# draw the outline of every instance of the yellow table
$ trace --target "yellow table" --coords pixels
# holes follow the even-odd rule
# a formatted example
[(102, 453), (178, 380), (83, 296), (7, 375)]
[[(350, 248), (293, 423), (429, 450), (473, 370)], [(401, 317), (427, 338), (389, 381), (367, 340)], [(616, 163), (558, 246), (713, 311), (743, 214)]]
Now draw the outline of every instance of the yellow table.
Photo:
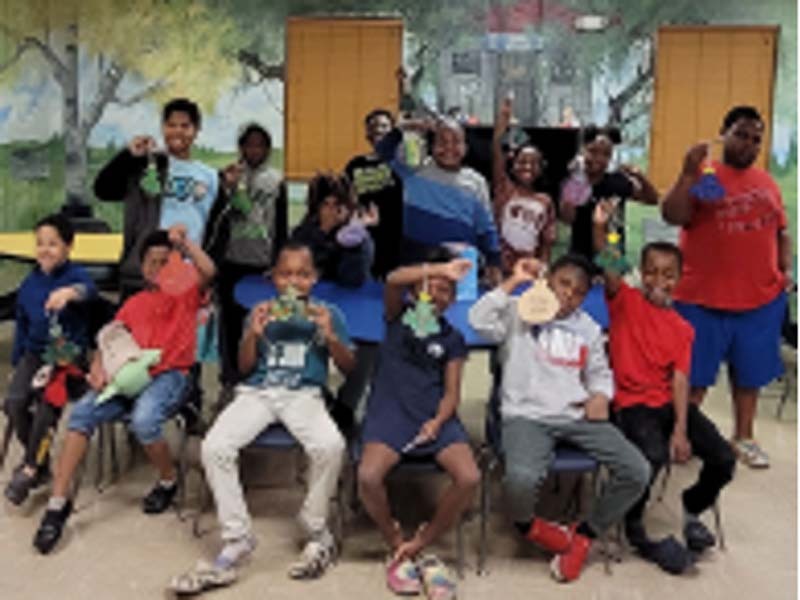
[[(100, 265), (118, 263), (122, 250), (122, 233), (76, 233), (70, 258), (73, 262)], [(33, 262), (35, 258), (35, 236), (33, 232), (12, 232), (10, 233), (0, 233), (0, 258), (8, 258), (22, 261)]]

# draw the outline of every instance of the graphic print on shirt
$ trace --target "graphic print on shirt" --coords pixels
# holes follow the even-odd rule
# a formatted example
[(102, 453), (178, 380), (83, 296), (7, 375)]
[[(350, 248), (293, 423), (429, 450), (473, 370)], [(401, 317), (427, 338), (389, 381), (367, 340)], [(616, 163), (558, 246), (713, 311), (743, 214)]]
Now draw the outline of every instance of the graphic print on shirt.
[(376, 166), (366, 167), (358, 167), (353, 170), (353, 182), (357, 195), (361, 196), (366, 194), (379, 192), (386, 188), (391, 188), (396, 184), (390, 166), (385, 163)]
[(502, 239), (516, 252), (534, 253), (538, 245), (540, 235), (546, 224), (547, 218), (547, 209), (543, 203), (531, 198), (515, 196), (503, 207), (501, 231)]
[(267, 371), (264, 384), (271, 386), (284, 386), (290, 388), (296, 388), (300, 386), (305, 365), (306, 354), (309, 346), (308, 342), (297, 341), (273, 342), (268, 345), (266, 357)]
[(780, 221), (781, 209), (779, 203), (770, 190), (765, 188), (754, 188), (733, 196), (726, 196), (720, 204), (713, 206), (715, 210), (714, 215), (719, 231), (730, 234), (758, 231), (767, 228), (775, 228)]
[(558, 327), (541, 328), (535, 338), (535, 348), (537, 360), (546, 362), (554, 366), (581, 369), (587, 364), (589, 349), (583, 337), (571, 331)]

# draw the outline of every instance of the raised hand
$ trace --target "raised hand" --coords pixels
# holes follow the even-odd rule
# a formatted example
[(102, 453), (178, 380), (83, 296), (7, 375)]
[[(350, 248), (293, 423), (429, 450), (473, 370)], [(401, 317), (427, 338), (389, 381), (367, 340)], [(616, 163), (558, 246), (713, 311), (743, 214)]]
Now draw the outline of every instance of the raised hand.
[(380, 213), (378, 207), (374, 203), (370, 203), (368, 208), (360, 210), (359, 219), (365, 227), (373, 227), (378, 225), (380, 221)]
[(691, 147), (687, 152), (684, 159), (683, 168), (683, 175), (690, 177), (696, 177), (703, 163), (707, 159), (709, 152), (709, 142), (701, 142)]
[(57, 312), (62, 310), (68, 303), (77, 299), (78, 293), (74, 287), (66, 286), (52, 291), (46, 300), (44, 308), (46, 312), (52, 311)]
[(238, 184), (243, 172), (243, 166), (239, 163), (232, 163), (224, 168), (222, 174), (225, 187), (229, 189), (234, 189)]
[(442, 275), (455, 282), (464, 277), (474, 266), (471, 260), (464, 258), (457, 258), (441, 265), (441, 271)]
[(538, 259), (532, 258), (520, 258), (514, 265), (512, 274), (512, 278), (520, 282), (533, 281), (540, 273), (542, 271), (543, 265)]
[(179, 223), (172, 226), (168, 229), (168, 237), (171, 244), (178, 250), (184, 250), (185, 248), (188, 237), (188, 232), (187, 227), (183, 224)]
[(157, 146), (155, 139), (150, 136), (143, 135), (134, 137), (128, 144), (128, 148), (132, 155), (138, 157), (146, 156), (147, 155), (155, 150)]
[(615, 205), (610, 199), (604, 199), (599, 201), (595, 207), (593, 214), (593, 222), (598, 225), (606, 226), (612, 218), (615, 211)]

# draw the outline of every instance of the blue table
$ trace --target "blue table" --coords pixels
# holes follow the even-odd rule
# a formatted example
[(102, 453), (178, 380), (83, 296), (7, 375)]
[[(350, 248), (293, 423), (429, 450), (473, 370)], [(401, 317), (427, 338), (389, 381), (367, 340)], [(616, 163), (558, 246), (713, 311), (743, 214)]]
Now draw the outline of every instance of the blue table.
[[(351, 337), (359, 342), (376, 343), (382, 341), (384, 333), (383, 306), (383, 284), (371, 280), (358, 288), (347, 288), (325, 281), (319, 281), (314, 287), (311, 295), (338, 307), (344, 313)], [(234, 291), (235, 300), (242, 306), (249, 309), (260, 302), (267, 300), (275, 296), (275, 289), (272, 282), (259, 275), (246, 276), (238, 282)], [(472, 348), (484, 348), (494, 346), (481, 336), (468, 323), (468, 312), (473, 302), (461, 301), (453, 304), (446, 313), (446, 317), (452, 325), (461, 331), (468, 346)], [(596, 286), (591, 289), (584, 302), (583, 309), (605, 329), (608, 325), (609, 319), (602, 286)]]

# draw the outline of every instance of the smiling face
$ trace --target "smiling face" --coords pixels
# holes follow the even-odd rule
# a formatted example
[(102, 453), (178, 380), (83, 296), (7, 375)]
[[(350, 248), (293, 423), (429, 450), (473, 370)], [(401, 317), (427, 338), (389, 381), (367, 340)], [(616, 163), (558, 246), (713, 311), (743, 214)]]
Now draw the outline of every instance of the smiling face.
[(71, 245), (66, 244), (55, 227), (48, 225), (43, 225), (36, 229), (35, 235), (36, 243), (36, 260), (41, 270), (45, 273), (50, 274), (59, 266), (67, 260), (72, 247)]
[(518, 151), (513, 159), (511, 171), (517, 182), (526, 186), (532, 186), (541, 173), (541, 156), (538, 150), (531, 146), (525, 146)]
[(548, 277), (548, 285), (555, 294), (561, 307), (556, 315), (558, 319), (566, 317), (579, 308), (583, 302), (589, 290), (589, 276), (580, 268), (573, 265), (565, 265), (550, 273)]
[(435, 132), (434, 141), (431, 154), (436, 164), (443, 169), (453, 171), (460, 169), (467, 150), (464, 133), (462, 128), (456, 124), (444, 123), (438, 126)]
[(744, 118), (740, 118), (726, 130), (722, 131), (724, 143), (724, 162), (737, 169), (744, 169), (750, 167), (759, 155), (764, 132), (764, 124), (759, 120)]
[(272, 272), (272, 279), (278, 294), (284, 294), (291, 285), (301, 298), (307, 298), (317, 279), (317, 274), (314, 266), (312, 254), (308, 248), (287, 248), (282, 251)]
[(192, 121), (188, 113), (180, 111), (172, 111), (162, 124), (162, 133), (166, 147), (169, 153), (179, 158), (184, 158), (188, 157), (191, 147), (198, 133), (198, 129)]
[(595, 139), (587, 143), (583, 147), (583, 154), (586, 173), (589, 178), (597, 178), (602, 176), (607, 170), (613, 155), (613, 150), (614, 146), (611, 140), (605, 135), (598, 135)]
[(680, 277), (680, 263), (677, 256), (673, 253), (651, 248), (644, 255), (640, 266), (641, 270), (642, 292), (646, 299), (655, 305), (664, 308), (671, 306), (672, 302), (672, 293)]
[[(455, 284), (447, 278), (433, 276), (428, 278), (428, 293), (437, 315), (443, 314), (455, 299)], [(424, 286), (423, 282), (418, 282), (413, 289), (413, 294), (416, 299), (422, 291)]]
[(378, 113), (373, 116), (366, 125), (366, 139), (373, 147), (379, 143), (381, 139), (390, 132), (393, 126), (391, 120), (387, 115)]

